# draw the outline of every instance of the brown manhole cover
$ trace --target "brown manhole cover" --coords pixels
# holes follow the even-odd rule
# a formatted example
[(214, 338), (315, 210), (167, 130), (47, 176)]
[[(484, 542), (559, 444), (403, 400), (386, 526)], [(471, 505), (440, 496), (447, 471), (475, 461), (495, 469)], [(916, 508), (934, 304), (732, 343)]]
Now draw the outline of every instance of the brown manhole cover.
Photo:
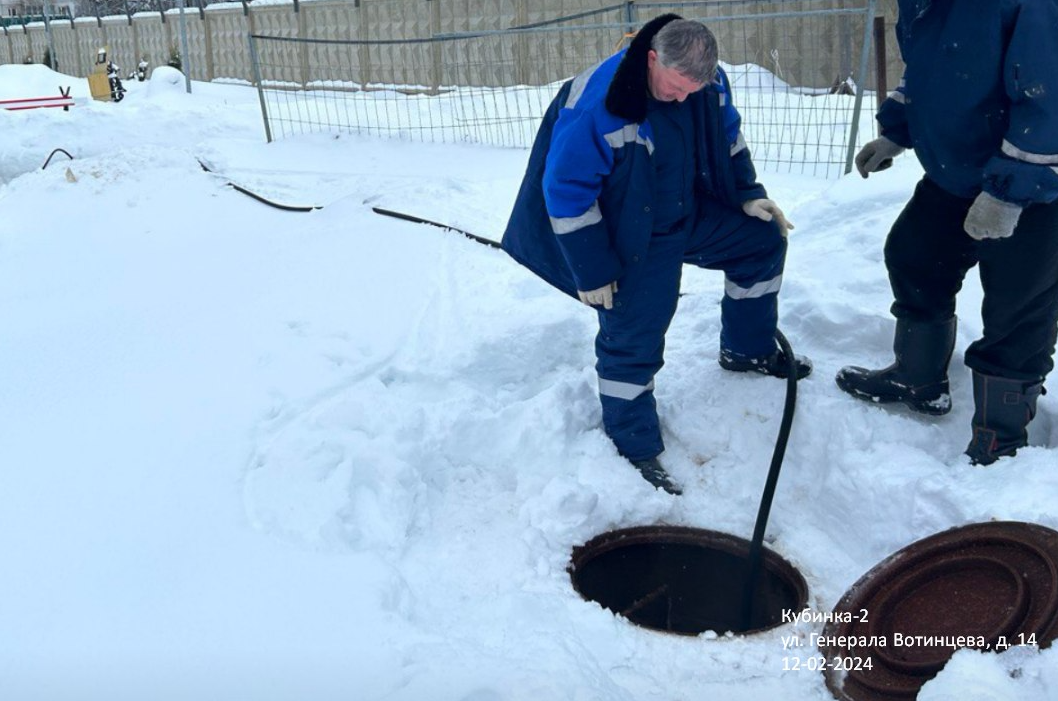
[(696, 635), (705, 631), (744, 633), (767, 629), (781, 624), (783, 610), (801, 611), (807, 602), (807, 586), (799, 571), (775, 553), (765, 550), (753, 608), (753, 620), (747, 628), (742, 618), (750, 541), (721, 533), (685, 527), (651, 526), (625, 529), (603, 534), (574, 549), (569, 569), (574, 587), (585, 599), (595, 601), (637, 625), (659, 631), (689, 635)]
[(821, 651), (828, 661), (825, 672), (827, 686), (838, 700), (861, 701), (915, 699), (921, 686), (941, 670), (957, 649), (964, 647), (1000, 651), (1023, 644), (1045, 646), (1058, 636), (1058, 532), (1034, 524), (1013, 522), (992, 522), (956, 528), (915, 542), (886, 559), (857, 581), (836, 606), (832, 618), (822, 632)]

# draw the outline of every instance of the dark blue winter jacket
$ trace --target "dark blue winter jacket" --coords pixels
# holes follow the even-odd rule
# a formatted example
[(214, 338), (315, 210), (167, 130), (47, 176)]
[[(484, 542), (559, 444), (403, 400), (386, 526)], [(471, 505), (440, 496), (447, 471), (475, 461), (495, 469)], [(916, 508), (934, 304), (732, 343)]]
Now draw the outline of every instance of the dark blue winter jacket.
[(1001, 200), (1024, 206), (1058, 199), (1058, 0), (899, 0), (898, 40), (906, 68), (902, 83), (883, 104), (878, 114), (882, 135), (905, 147), (913, 147), (928, 176), (949, 193), (972, 199), (983, 189)]
[[(627, 266), (645, 254), (654, 228), (655, 178), (653, 131), (647, 117), (647, 52), (650, 38), (658, 27), (646, 26), (626, 51), (616, 54), (564, 84), (546, 112), (532, 148), (529, 164), (501, 244), (515, 259), (558, 288), (576, 297), (576, 290), (594, 290), (620, 278)], [(695, 125), (696, 191), (698, 197), (712, 197), (737, 207), (747, 200), (765, 197), (740, 131), (741, 118), (731, 102), (729, 81), (720, 69), (714, 83), (687, 97)]]

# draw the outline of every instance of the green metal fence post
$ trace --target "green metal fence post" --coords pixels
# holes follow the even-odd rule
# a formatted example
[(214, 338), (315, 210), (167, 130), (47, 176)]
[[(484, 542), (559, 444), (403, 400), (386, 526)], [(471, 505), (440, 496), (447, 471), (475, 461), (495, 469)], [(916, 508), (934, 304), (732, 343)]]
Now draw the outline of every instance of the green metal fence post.
[(869, 0), (868, 5), (864, 13), (864, 22), (863, 43), (858, 75), (854, 77), (857, 89), (854, 104), (846, 161), (845, 175), (852, 171), (856, 149), (856, 142), (859, 130), (859, 122), (862, 109), (863, 96), (866, 89), (866, 82), (873, 29), (873, 18), (875, 14), (876, 0)]
[(258, 92), (266, 135), (266, 139), (269, 144), (273, 141), (270, 124), (264, 92), (259, 59), (254, 35), (250, 34), (248, 37), (252, 65), (254, 73), (254, 77)]

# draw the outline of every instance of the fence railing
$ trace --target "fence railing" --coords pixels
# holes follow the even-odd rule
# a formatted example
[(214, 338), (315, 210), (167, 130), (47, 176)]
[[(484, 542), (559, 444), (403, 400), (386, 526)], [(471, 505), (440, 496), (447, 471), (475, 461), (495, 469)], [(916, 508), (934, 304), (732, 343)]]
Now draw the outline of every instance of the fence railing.
[[(315, 39), (403, 39), (432, 37), (448, 33), (584, 23), (629, 22), (633, 26), (657, 13), (659, 4), (641, 0), (551, 0), (298, 0), (206, 3), (202, 0), (184, 0), (186, 22), (175, 21), (178, 10), (157, 11), (174, 0), (110, 0), (98, 4), (92, 0), (85, 8), (90, 14), (71, 19), (52, 14), (49, 21), (16, 21), (0, 27), (0, 63), (43, 63), (47, 53), (64, 73), (83, 77), (92, 71), (97, 47), (109, 46), (109, 54), (118, 65), (135, 66), (142, 58), (154, 66), (166, 64), (179, 50), (192, 79), (206, 81), (220, 79), (253, 80), (247, 34)], [(784, 81), (798, 86), (825, 87), (839, 75), (848, 76), (854, 52), (847, 28), (826, 28), (833, 45), (822, 63), (811, 65), (798, 60), (797, 38), (782, 63)], [(742, 0), (698, 2), (664, 5), (686, 15), (688, 6), (703, 16), (737, 13), (723, 9), (726, 5), (745, 8), (736, 12), (755, 12), (758, 5), (770, 11), (862, 7), (867, 0), (761, 0), (753, 4)], [(890, 29), (895, 21), (897, 0), (877, 0), (877, 8)], [(882, 57), (889, 75), (898, 77), (904, 68), (897, 51)], [(118, 14), (106, 14), (104, 7), (119, 4), (126, 9)], [(729, 55), (730, 63), (767, 63)], [(188, 45), (184, 52), (180, 28), (185, 22)]]
[[(528, 148), (542, 116), (562, 81), (614, 53), (642, 21), (677, 8), (687, 18), (703, 21), (717, 34), (722, 64), (732, 82), (735, 102), (743, 117), (743, 130), (758, 169), (833, 177), (849, 170), (860, 130), (873, 134), (873, 119), (862, 111), (875, 0), (853, 8), (825, 7), (826, 0), (801, 0), (793, 11), (788, 0), (705, 1), (677, 3), (626, 3), (518, 29), (441, 35), (419, 39), (365, 40), (325, 40), (251, 34), (250, 51), (269, 141), (304, 133), (342, 131), (424, 141), (477, 143)], [(845, 66), (834, 75), (812, 76), (811, 66)]]

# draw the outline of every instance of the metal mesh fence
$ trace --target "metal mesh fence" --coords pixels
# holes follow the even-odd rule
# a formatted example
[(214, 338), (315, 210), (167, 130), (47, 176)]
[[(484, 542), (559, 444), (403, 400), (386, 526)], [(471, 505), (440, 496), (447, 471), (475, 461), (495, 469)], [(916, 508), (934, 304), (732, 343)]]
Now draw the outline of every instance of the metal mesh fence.
[[(632, 30), (654, 16), (673, 10), (707, 24), (719, 38), (721, 62), (732, 83), (735, 103), (743, 117), (743, 131), (759, 170), (833, 176), (845, 171), (851, 143), (861, 125), (871, 134), (874, 119), (861, 117), (859, 84), (867, 66), (866, 44), (874, 1), (858, 7), (822, 7), (828, 0), (745, 0), (716, 2), (654, 3), (627, 3), (528, 27), (501, 31), (389, 40), (327, 40), (251, 35), (251, 51), (269, 140), (314, 132), (348, 132), (434, 142), (466, 142), (515, 147), (530, 147), (542, 115), (563, 81), (613, 54), (625, 44)], [(821, 75), (818, 66), (839, 66), (835, 75)]]

